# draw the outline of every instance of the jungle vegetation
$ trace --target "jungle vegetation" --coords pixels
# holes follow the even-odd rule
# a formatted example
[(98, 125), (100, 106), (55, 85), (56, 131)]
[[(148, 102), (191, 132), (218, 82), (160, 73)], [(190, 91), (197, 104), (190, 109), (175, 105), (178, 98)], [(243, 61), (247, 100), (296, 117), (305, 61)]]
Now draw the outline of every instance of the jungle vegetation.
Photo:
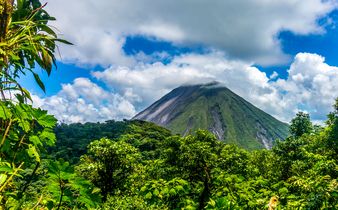
[(167, 209), (338, 209), (337, 155), (338, 151), (338, 98), (329, 114), (325, 126), (314, 126), (307, 113), (298, 113), (290, 124), (290, 136), (284, 141), (277, 141), (272, 150), (261, 150), (249, 151), (221, 141), (207, 131), (199, 130), (185, 137), (173, 135), (166, 129), (147, 122), (134, 121), (76, 124), (57, 124), (57, 119), (46, 111), (31, 106), (31, 98), (29, 92), (17, 82), (19, 77), (32, 73), (40, 87), (44, 90), (44, 85), (34, 70), (36, 66), (41, 66), (49, 75), (55, 62), (54, 54), (58, 43), (71, 44), (59, 38), (53, 29), (47, 24), (54, 19), (44, 9), (39, 0), (0, 0), (0, 129), (0, 209)]

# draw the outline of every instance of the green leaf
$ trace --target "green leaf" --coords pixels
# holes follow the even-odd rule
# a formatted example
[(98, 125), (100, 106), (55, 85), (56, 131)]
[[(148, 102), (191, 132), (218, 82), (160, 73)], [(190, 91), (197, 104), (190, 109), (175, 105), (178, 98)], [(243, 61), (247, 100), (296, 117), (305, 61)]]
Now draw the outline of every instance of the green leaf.
[(145, 187), (144, 185), (140, 190), (141, 192), (145, 192), (147, 189), (146, 185)]
[(11, 118), (12, 114), (10, 110), (7, 108), (3, 102), (0, 102), (0, 118), (3, 119), (7, 119)]
[(207, 202), (213, 207), (217, 206), (216, 205), (216, 202), (212, 199), (209, 200), (211, 201)]
[(93, 191), (90, 193), (95, 194), (101, 192), (100, 188), (94, 187)]
[(35, 80), (41, 89), (45, 92), (47, 92), (45, 90), (45, 86), (43, 82), (41, 80), (38, 74), (37, 74), (33, 72), (33, 73)]
[(153, 191), (153, 195), (158, 196), (159, 195), (159, 191), (160, 190), (156, 189)]
[(60, 42), (64, 44), (71, 45), (73, 45), (73, 43), (67, 41), (62, 39), (54, 39), (54, 41)]
[(9, 166), (0, 166), (0, 172), (5, 172), (9, 173), (13, 172), (13, 169)]
[(52, 37), (57, 37), (57, 35), (51, 28), (46, 25), (42, 24), (40, 24), (39, 27), (44, 31), (48, 33), (48, 34), (54, 36)]
[(169, 194), (169, 189), (166, 187), (162, 189), (162, 194), (167, 195)]
[(179, 185), (174, 188), (178, 191), (184, 191), (184, 188), (180, 185)]
[(27, 105), (23, 104), (20, 104), (15, 106), (15, 117), (19, 119), (19, 121), (26, 120), (31, 120), (30, 111), (27, 110), (31, 108)]
[(18, 124), (26, 133), (30, 131), (30, 122), (26, 121), (27, 120), (20, 119), (18, 122)]
[(7, 175), (5, 174), (0, 174), (0, 186), (1, 186), (5, 183), (7, 179)]
[(172, 196), (176, 195), (176, 190), (174, 189), (170, 189), (169, 194)]
[(145, 199), (151, 199), (152, 198), (152, 194), (153, 193), (149, 192), (145, 195)]
[(40, 162), (40, 156), (38, 152), (37, 151), (35, 146), (31, 144), (29, 144), (29, 148), (27, 150), (28, 155), (33, 158), (34, 157), (37, 162)]
[(54, 145), (56, 141), (56, 137), (54, 132), (53, 131), (53, 130), (46, 129), (44, 130), (43, 130), (39, 136), (39, 138), (43, 140), (48, 146), (52, 146)]
[(42, 146), (43, 145), (42, 142), (41, 142), (39, 137), (37, 136), (32, 136), (30, 137), (29, 138), (30, 143), (31, 142), (36, 146)]
[(57, 120), (54, 116), (46, 114), (48, 113), (41, 110), (38, 111), (40, 111), (40, 115), (37, 119), (38, 123), (42, 126), (48, 128), (52, 128), (56, 125), (57, 121)]

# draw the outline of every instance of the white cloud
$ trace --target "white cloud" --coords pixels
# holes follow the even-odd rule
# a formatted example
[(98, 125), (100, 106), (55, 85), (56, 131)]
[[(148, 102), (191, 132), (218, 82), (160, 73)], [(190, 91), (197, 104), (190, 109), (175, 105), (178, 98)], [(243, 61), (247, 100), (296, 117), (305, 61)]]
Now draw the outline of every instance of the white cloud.
[(284, 121), (288, 122), (295, 114), (298, 110), (307, 110), (315, 120), (323, 120), (325, 116), (330, 110), (335, 97), (338, 97), (338, 68), (327, 65), (323, 57), (315, 54), (301, 53), (295, 56), (294, 60), (289, 69), (289, 76), (287, 80), (281, 79), (274, 81), (256, 67), (252, 67), (251, 63), (235, 60), (225, 59), (223, 53), (216, 52), (206, 55), (189, 54), (175, 57), (171, 63), (166, 65), (160, 63), (139, 65), (133, 68), (109, 68), (104, 71), (92, 73), (96, 78), (103, 81), (111, 87), (120, 87), (118, 92), (138, 107), (144, 107), (149, 105), (174, 88), (183, 84), (194, 83), (201, 83), (216, 80), (224, 83), (227, 87), (265, 111)]
[(83, 0), (58, 0), (49, 2), (47, 9), (57, 18), (56, 27), (63, 33), (65, 38), (76, 45), (70, 47), (62, 46), (61, 51), (65, 61), (74, 61), (78, 64), (99, 64), (107, 67), (112, 64), (132, 66), (136, 62), (133, 58), (126, 56), (122, 48), (127, 36), (138, 34), (145, 35), (172, 42), (179, 45), (197, 44), (216, 49), (226, 52), (230, 57), (243, 59), (261, 64), (282, 63), (288, 58), (283, 53), (277, 36), (280, 31), (287, 30), (299, 34), (322, 33), (323, 29), (317, 24), (318, 19), (324, 17), (337, 6), (335, 0), (287, 0), (279, 1), (257, 0), (215, 0), (211, 1), (203, 0), (169, 0), (165, 1), (143, 0), (125, 0), (121, 1), (115, 0), (105, 1)]
[(61, 121), (68, 122), (102, 121), (113, 119), (131, 118), (138, 111), (145, 108), (171, 90), (183, 84), (192, 84), (209, 82), (216, 80), (222, 82), (233, 91), (263, 110), (282, 120), (288, 122), (300, 110), (309, 112), (314, 120), (318, 122), (322, 121), (330, 110), (335, 98), (338, 97), (338, 67), (330, 66), (325, 63), (325, 59), (317, 54), (301, 53), (297, 54), (288, 71), (289, 73), (288, 79), (271, 80), (268, 76), (250, 63), (237, 60), (226, 59), (223, 53), (215, 52), (206, 55), (190, 54), (177, 56), (168, 64), (159, 63), (138, 65), (132, 68), (125, 67), (109, 68), (103, 71), (92, 72), (93, 76), (107, 84), (108, 91), (86, 78), (76, 78), (72, 84), (64, 84), (61, 91), (57, 95), (41, 99), (37, 95), (33, 98), (35, 105), (47, 109)]
[(288, 107), (298, 107), (299, 109), (308, 111), (315, 120), (321, 119), (331, 110), (331, 106), (334, 102), (334, 98), (338, 97), (338, 67), (330, 66), (325, 63), (325, 59), (321, 56), (316, 54), (302, 53), (296, 54), (296, 56), (289, 70), (289, 78), (286, 80), (279, 80), (273, 85), (281, 92), (286, 92), (282, 98), (289, 103)]
[(134, 106), (124, 98), (118, 94), (115, 94), (108, 92), (86, 78), (76, 78), (72, 84), (67, 84), (62, 86), (62, 90), (56, 95), (45, 98), (40, 98), (36, 96), (33, 96), (34, 106), (43, 108), (49, 110), (49, 112), (57, 117), (59, 121), (67, 123), (86, 122), (90, 121), (93, 122), (103, 121), (111, 119), (123, 119), (132, 117), (136, 112)]

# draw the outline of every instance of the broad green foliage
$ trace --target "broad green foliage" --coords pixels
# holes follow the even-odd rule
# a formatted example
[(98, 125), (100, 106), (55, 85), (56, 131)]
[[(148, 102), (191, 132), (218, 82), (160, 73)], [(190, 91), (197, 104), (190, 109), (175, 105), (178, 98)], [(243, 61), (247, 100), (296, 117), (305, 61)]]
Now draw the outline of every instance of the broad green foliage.
[[(19, 206), (25, 205), (25, 197), (29, 187), (36, 177), (36, 173), (42, 162), (41, 154), (45, 152), (45, 147), (54, 145), (56, 138), (53, 129), (56, 124), (56, 119), (52, 116), (47, 114), (47, 112), (40, 109), (36, 109), (29, 105), (20, 103), (15, 104), (9, 101), (5, 102), (1, 101), (0, 104), (0, 140), (0, 156), (2, 157), (0, 161), (0, 188), (1, 208), (6, 209), (11, 207), (15, 208)], [(39, 200), (38, 196), (34, 202)]]
[(8, 196), (7, 193), (15, 190), (15, 186), (12, 185), (12, 181), (16, 176), (20, 176), (20, 172), (26, 167), (28, 167), (32, 164), (38, 166), (41, 161), (40, 155), (46, 146), (50, 146), (54, 144), (56, 139), (53, 130), (57, 120), (52, 116), (48, 115), (47, 112), (40, 109), (36, 109), (29, 105), (18, 103), (20, 104), (14, 104), (10, 102), (0, 102), (0, 130), (1, 128), (0, 137), (1, 141), (0, 144), (0, 155), (2, 158), (0, 162), (2, 166), (0, 170), (1, 176), (0, 174), (1, 180), (0, 197), (5, 204)]
[(54, 161), (43, 161), (46, 151), (45, 147), (54, 145), (56, 138), (53, 129), (56, 124), (56, 119), (45, 111), (34, 108), (29, 105), (20, 103), (14, 104), (8, 101), (6, 102), (0, 102), (0, 127), (1, 131), (0, 136), (1, 141), (0, 148), (0, 190), (1, 208), (5, 209), (21, 207), (25, 209), (32, 209), (34, 205), (36, 208), (45, 207), (50, 209), (53, 207), (57, 208), (76, 207), (81, 208), (86, 207), (91, 208), (100, 200), (98, 194), (93, 192), (95, 189), (91, 183), (75, 173), (69, 163)]
[(14, 104), (10, 102), (0, 102), (0, 123), (2, 131), (0, 135), (1, 140), (0, 144), (1, 148), (0, 151), (7, 159), (11, 159), (11, 162), (16, 164), (26, 159), (26, 155), (24, 155), (22, 151), (26, 150), (28, 155), (32, 158), (34, 158), (36, 162), (40, 162), (40, 157), (37, 152), (44, 149), (45, 146), (52, 146), (55, 142), (56, 138), (53, 129), (57, 121), (53, 116), (47, 114), (47, 112), (40, 109), (36, 109), (29, 105), (18, 103), (20, 104)]
[(30, 168), (26, 169), (21, 173), (22, 177), (16, 179), (15, 185), (16, 189), (12, 191), (12, 195), (7, 202), (6, 208), (21, 209), (69, 209), (91, 209), (97, 207), (100, 202), (100, 198), (99, 189), (96, 188), (87, 180), (75, 173), (74, 168), (69, 163), (62, 160), (57, 161), (49, 160), (42, 160), (39, 168)]
[(46, 208), (50, 209), (55, 208), (59, 209), (63, 208), (90, 208), (95, 207), (100, 200), (98, 192), (91, 183), (75, 173), (72, 166), (70, 166), (68, 162), (47, 160), (42, 159), (46, 156), (46, 147), (54, 145), (56, 138), (53, 129), (56, 124), (56, 119), (45, 111), (34, 108), (30, 105), (19, 103), (15, 104), (9, 101), (4, 102), (0, 102), (0, 127), (1, 131), (0, 136), (0, 196), (1, 204), (0, 208), (5, 209), (18, 209), (19, 207), (25, 209), (42, 208)]
[(86, 208), (88, 209), (93, 208), (97, 205), (100, 200), (99, 194), (99, 189), (95, 188), (89, 181), (74, 173), (74, 169), (67, 163), (69, 162), (59, 161), (49, 161), (47, 178), (46, 181), (47, 184), (46, 189), (46, 193), (49, 198), (44, 200), (45, 205), (50, 209), (55, 208), (60, 208), (61, 206), (66, 209), (69, 208), (78, 208), (82, 209)]

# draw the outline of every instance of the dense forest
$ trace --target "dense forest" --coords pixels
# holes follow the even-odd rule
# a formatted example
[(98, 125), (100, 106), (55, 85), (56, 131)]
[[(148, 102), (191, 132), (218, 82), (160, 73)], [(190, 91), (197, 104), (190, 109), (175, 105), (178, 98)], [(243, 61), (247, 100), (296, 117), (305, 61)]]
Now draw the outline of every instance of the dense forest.
[[(327, 127), (313, 126), (308, 115), (300, 112), (291, 122), (290, 131), (293, 134), (284, 141), (278, 141), (272, 150), (247, 151), (236, 146), (223, 143), (214, 136), (206, 131), (199, 131), (194, 135), (184, 137), (172, 136), (169, 131), (154, 124), (140, 121), (133, 121), (60, 125), (55, 128), (58, 143), (54, 149), (60, 153), (52, 153), (54, 158), (69, 157), (71, 162), (75, 165), (75, 170), (78, 175), (88, 180), (99, 189), (101, 201), (96, 204), (103, 202), (103, 208), (110, 209), (255, 209), (264, 209), (269, 204), (271, 199), (276, 199), (276, 203), (279, 209), (289, 209), (302, 207), (306, 209), (337, 209), (337, 150), (336, 139), (338, 110), (330, 114), (327, 123)], [(94, 131), (101, 131), (94, 134), (101, 139), (91, 142), (82, 135), (88, 136), (93, 135)], [(89, 142), (88, 151), (84, 149)], [(81, 146), (81, 139), (85, 140)], [(81, 154), (81, 160), (77, 161)]]
[[(171, 135), (169, 131), (154, 124), (141, 121), (134, 121), (76, 124), (62, 124), (55, 127), (56, 143), (44, 136), (53, 136), (52, 131), (33, 131), (29, 135), (29, 142), (36, 142), (39, 147), (29, 146), (24, 150), (19, 148), (17, 153), (6, 152), (2, 147), (2, 177), (14, 175), (11, 180), (1, 178), (6, 181), (2, 193), (2, 204), (4, 209), (98, 209), (264, 209), (275, 205), (279, 209), (303, 208), (308, 209), (336, 209), (338, 205), (337, 164), (337, 152), (338, 110), (329, 114), (326, 127), (313, 126), (307, 114), (300, 113), (291, 121), (290, 132), (293, 134), (284, 141), (278, 141), (272, 150), (264, 150), (248, 151), (237, 146), (223, 143), (207, 131), (198, 131), (193, 135), (183, 137)], [(16, 160), (15, 164), (25, 161), (21, 168), (13, 168), (3, 161)], [(49, 119), (51, 124), (55, 124), (52, 116), (42, 115), (44, 120), (34, 122), (43, 124)], [(11, 143), (12, 139), (8, 138), (6, 142)], [(38, 132), (37, 137), (33, 132)]]
[(329, 114), (325, 126), (313, 126), (308, 114), (299, 112), (290, 123), (290, 136), (284, 141), (277, 141), (271, 150), (259, 150), (249, 151), (230, 144), (226, 144), (207, 131), (199, 130), (193, 134), (184, 137), (173, 135), (166, 129), (151, 123), (140, 121), (109, 121), (102, 123), (70, 124), (57, 124), (57, 119), (46, 111), (32, 107), (30, 93), (18, 83), (18, 78), (31, 72), (42, 90), (46, 88), (34, 70), (38, 65), (49, 75), (55, 62), (56, 43), (70, 44), (69, 42), (59, 39), (53, 29), (48, 26), (48, 22), (54, 20), (44, 9), (39, 0), (0, 0), (0, 83), (0, 209), (187, 209), (338, 209), (338, 165), (338, 98)]

